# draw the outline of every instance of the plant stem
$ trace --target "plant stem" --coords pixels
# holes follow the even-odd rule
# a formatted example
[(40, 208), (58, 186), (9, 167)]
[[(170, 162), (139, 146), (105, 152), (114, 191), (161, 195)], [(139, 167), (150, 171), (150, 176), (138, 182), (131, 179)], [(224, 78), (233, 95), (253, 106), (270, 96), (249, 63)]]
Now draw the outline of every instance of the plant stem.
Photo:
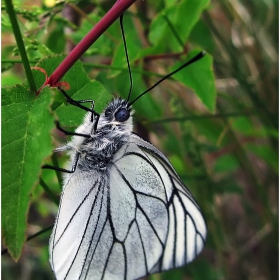
[(116, 19), (118, 19), (121, 14), (133, 4), (137, 0), (118, 0), (114, 5), (107, 13), (79, 43), (69, 54), (62, 62), (53, 73), (45, 82), (44, 86), (49, 84), (51, 86), (55, 86), (59, 81), (72, 66), (85, 52), (89, 48), (105, 31), (109, 26), (113, 24)]
[(15, 38), (18, 48), (22, 61), (25, 71), (28, 83), (30, 88), (32, 92), (36, 93), (36, 88), (35, 81), (34, 81), (32, 73), (28, 59), (24, 44), (20, 30), (17, 20), (13, 5), (11, 0), (5, 0), (5, 4), (7, 13), (10, 19), (10, 20)]

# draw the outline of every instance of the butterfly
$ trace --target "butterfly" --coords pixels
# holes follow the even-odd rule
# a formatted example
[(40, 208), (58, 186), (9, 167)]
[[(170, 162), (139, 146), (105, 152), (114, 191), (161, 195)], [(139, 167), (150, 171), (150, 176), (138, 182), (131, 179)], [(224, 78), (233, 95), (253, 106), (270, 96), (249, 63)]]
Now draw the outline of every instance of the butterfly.
[[(185, 265), (190, 262), (200, 253), (204, 246), (207, 232), (207, 227), (199, 206), (194, 198), (182, 181), (167, 158), (154, 146), (133, 132), (132, 115), (132, 104), (147, 91), (140, 95), (133, 102), (120, 98), (114, 98), (100, 115), (94, 111), (94, 102), (90, 100), (75, 101), (60, 89), (70, 103), (87, 111), (83, 122), (74, 133), (67, 133), (73, 136), (70, 142), (55, 151), (67, 151), (70, 157), (67, 169), (46, 166), (44, 167), (64, 171), (64, 183), (58, 212), (49, 243), (50, 263), (53, 271), (57, 279), (137, 279), (158, 272)], [(91, 108), (84, 106), (84, 102), (91, 102)], [(190, 64), (199, 58), (197, 57), (184, 65)]]

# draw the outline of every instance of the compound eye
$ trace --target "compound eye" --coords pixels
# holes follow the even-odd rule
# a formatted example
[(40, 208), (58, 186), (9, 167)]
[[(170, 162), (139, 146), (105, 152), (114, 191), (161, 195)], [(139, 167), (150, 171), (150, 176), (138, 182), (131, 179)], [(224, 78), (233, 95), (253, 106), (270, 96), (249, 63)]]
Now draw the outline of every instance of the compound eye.
[(123, 108), (119, 110), (115, 113), (115, 117), (116, 121), (120, 122), (124, 122), (125, 121), (130, 117), (130, 113), (128, 109), (124, 108)]

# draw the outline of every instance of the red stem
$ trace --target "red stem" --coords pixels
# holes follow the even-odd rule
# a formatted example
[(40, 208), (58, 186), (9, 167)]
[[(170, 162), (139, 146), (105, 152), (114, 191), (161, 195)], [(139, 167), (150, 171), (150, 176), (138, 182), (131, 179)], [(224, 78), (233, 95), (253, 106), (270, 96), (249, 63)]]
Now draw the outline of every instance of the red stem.
[(66, 73), (72, 66), (85, 52), (109, 27), (115, 20), (119, 18), (119, 16), (133, 4), (137, 0), (118, 0), (111, 9), (105, 15), (93, 28), (78, 44), (69, 54), (62, 62), (53, 73), (46, 81), (44, 84), (45, 85), (55, 86), (59, 81)]

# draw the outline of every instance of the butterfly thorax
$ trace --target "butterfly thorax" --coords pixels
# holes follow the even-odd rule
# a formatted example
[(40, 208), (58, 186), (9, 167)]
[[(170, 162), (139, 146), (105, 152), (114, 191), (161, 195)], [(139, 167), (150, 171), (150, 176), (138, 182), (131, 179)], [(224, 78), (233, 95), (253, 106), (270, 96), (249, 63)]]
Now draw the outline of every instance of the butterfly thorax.
[[(119, 121), (118, 116), (116, 117), (117, 112), (121, 110), (126, 110), (127, 102), (121, 99), (114, 99), (107, 107), (105, 111), (100, 115), (98, 122), (96, 131), (92, 132), (89, 138), (85, 138), (79, 147), (80, 157), (78, 164), (78, 168), (84, 171), (89, 170), (95, 169), (100, 170), (105, 170), (109, 168), (116, 153), (120, 148), (128, 142), (131, 134), (132, 128), (132, 120), (131, 116), (125, 121)], [(90, 127), (85, 123), (84, 123), (84, 127)], [(85, 122), (89, 122), (89, 117)], [(94, 126), (94, 121), (92, 124), (92, 129)]]

